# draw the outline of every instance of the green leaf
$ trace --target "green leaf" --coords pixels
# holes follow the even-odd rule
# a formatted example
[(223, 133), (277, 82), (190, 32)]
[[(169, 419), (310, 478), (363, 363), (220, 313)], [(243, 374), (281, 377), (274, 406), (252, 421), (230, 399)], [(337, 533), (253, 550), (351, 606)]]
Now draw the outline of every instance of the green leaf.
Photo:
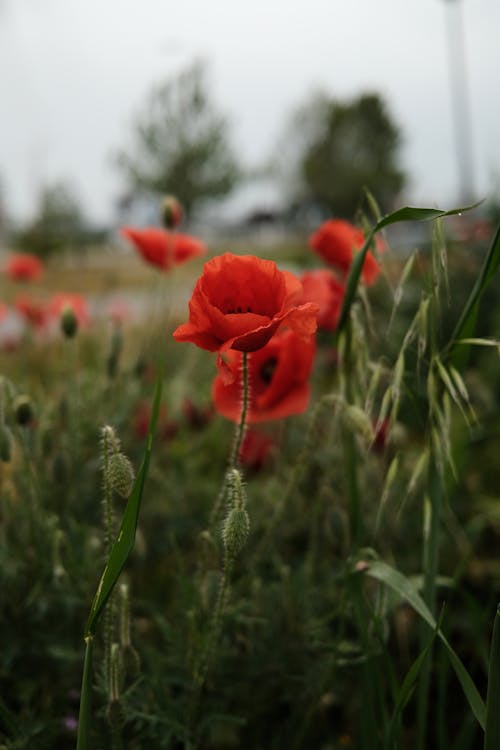
[(426, 604), (411, 581), (401, 573), (382, 561), (367, 563), (366, 573), (386, 585), (406, 600), (432, 629), (437, 631), (437, 636), (446, 648), (451, 663), (467, 699), (471, 709), (480, 725), (484, 730), (486, 722), (486, 709), (483, 701), (472, 679), (458, 656), (446, 638)]
[(118, 535), (111, 549), (108, 561), (99, 583), (91, 608), (86, 628), (86, 635), (93, 635), (97, 621), (117, 582), (123, 568), (134, 545), (139, 511), (145, 482), (149, 466), (152, 446), (152, 441), (158, 418), (161, 395), (163, 374), (161, 367), (157, 380), (154, 400), (145, 453), (142, 464), (137, 475), (131, 494), (127, 503)]
[(388, 739), (387, 746), (392, 749), (396, 747), (396, 738), (395, 736), (400, 716), (405, 707), (409, 701), (413, 692), (421, 669), (428, 655), (440, 628), (442, 619), (441, 615), (432, 636), (427, 645), (414, 661), (406, 675), (399, 691), (396, 704), (388, 729)]
[[(463, 340), (473, 337), (481, 297), (497, 270), (500, 263), (500, 226), (499, 226), (484, 262), (480, 273), (465, 305), (451, 337), (443, 352), (443, 356), (448, 358), (459, 369), (466, 363), (469, 349)], [(458, 346), (459, 342), (463, 346)]]
[(487, 697), (486, 712), (486, 724), (484, 746), (484, 750), (498, 750), (500, 747), (500, 605), (498, 605), (493, 630), (489, 664)]
[(427, 221), (446, 216), (459, 214), (480, 205), (476, 203), (470, 206), (445, 211), (440, 209), (412, 207), (408, 206), (399, 209), (379, 220), (367, 236), (364, 244), (360, 251), (355, 255), (347, 280), (345, 293), (337, 329), (338, 333), (345, 327), (355, 296), (365, 258), (373, 238), (378, 231), (390, 225), (404, 221)]

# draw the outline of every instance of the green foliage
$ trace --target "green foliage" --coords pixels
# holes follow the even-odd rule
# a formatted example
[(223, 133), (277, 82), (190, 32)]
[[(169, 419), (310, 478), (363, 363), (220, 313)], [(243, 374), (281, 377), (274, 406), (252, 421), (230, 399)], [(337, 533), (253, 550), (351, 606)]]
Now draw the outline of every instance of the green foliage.
[(174, 193), (189, 216), (206, 200), (224, 196), (234, 187), (239, 175), (238, 162), (230, 146), (227, 121), (218, 111), (212, 100), (208, 85), (206, 69), (199, 61), (152, 89), (142, 112), (136, 122), (132, 152), (122, 151), (117, 157), (118, 166), (123, 170), (133, 190), (145, 190), (161, 195)]
[(352, 219), (361, 206), (364, 192), (367, 188), (376, 195), (383, 211), (390, 210), (405, 181), (405, 176), (398, 162), (398, 149), (401, 139), (398, 127), (393, 121), (381, 96), (370, 92), (350, 101), (341, 101), (322, 94), (315, 95), (296, 113), (290, 128), (291, 148), (296, 148), (299, 153), (290, 155), (297, 164), (297, 176), (301, 185), (300, 199), (314, 202), (330, 215)]
[[(472, 349), (467, 370), (453, 368), (444, 353), (484, 260), (471, 249), (452, 245), (448, 262), (442, 252), (443, 232), (437, 231), (432, 245), (407, 262), (386, 251), (387, 278), (368, 290), (353, 282), (343, 328), (332, 348), (332, 334), (319, 334), (309, 413), (261, 427), (275, 443), (274, 463), (253, 473), (231, 465), (233, 426), (217, 415), (198, 418), (209, 402), (216, 357), (194, 347), (178, 345), (167, 335), (186, 313), (158, 304), (145, 323), (123, 323), (121, 349), (111, 373), (108, 364), (110, 336), (101, 329), (80, 330), (75, 338), (40, 342), (27, 339), (1, 362), (0, 425), (9, 442), (0, 466), (0, 642), (0, 746), (74, 749), (82, 672), (82, 635), (101, 570), (107, 570), (91, 609), (81, 708), (81, 747), (112, 747), (121, 735), (123, 747), (180, 750), (343, 748), (390, 750), (418, 747), (420, 693), (426, 698), (426, 747), (471, 750), (481, 745), (488, 670), (489, 635), (500, 583), (498, 490), (499, 368), (494, 347)], [(128, 456), (139, 475), (127, 506), (121, 496), (131, 477), (129, 463), (108, 466), (117, 533), (111, 557), (107, 555), (101, 520), (102, 476), (99, 439), (101, 425), (112, 425), (112, 455)], [(136, 416), (145, 398), (149, 421), (155, 376), (150, 371), (161, 347), (167, 364), (153, 412), (158, 422), (143, 498), (138, 516), (145, 436)], [(499, 279), (492, 274), (481, 288), (481, 311), (474, 334), (488, 342), (498, 328)], [(115, 602), (118, 621), (107, 664), (104, 627), (97, 620), (120, 572), (126, 579), (126, 601)], [(496, 657), (491, 657), (485, 732), (495, 738)], [(30, 396), (35, 419), (24, 425), (15, 420), (19, 396)], [(436, 217), (436, 210), (403, 209), (380, 221)], [(387, 436), (378, 443), (381, 419), (390, 420)], [(280, 247), (278, 260), (285, 262), (287, 249)]]
[(34, 219), (25, 227), (15, 234), (14, 244), (23, 250), (34, 254), (43, 257), (58, 253), (71, 247), (75, 248), (91, 241), (103, 240), (97, 235), (93, 235), (87, 228), (79, 203), (68, 186), (62, 183), (56, 183), (42, 189), (39, 198)]

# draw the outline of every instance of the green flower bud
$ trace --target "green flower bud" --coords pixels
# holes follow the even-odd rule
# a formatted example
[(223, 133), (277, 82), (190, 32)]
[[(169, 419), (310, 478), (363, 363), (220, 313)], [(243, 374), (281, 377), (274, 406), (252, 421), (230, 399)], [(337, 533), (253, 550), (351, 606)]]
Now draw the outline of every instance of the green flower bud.
[(113, 490), (121, 497), (126, 498), (130, 495), (135, 479), (135, 473), (132, 465), (129, 459), (123, 453), (119, 452), (110, 456), (108, 468), (110, 484)]
[(61, 314), (60, 321), (60, 326), (63, 333), (67, 338), (71, 338), (75, 336), (77, 332), (78, 328), (78, 320), (76, 315), (72, 307), (66, 306), (63, 310)]
[(168, 229), (173, 229), (180, 225), (182, 218), (182, 209), (180, 203), (174, 196), (168, 195), (163, 200), (161, 208), (162, 219), (164, 226)]
[(244, 546), (249, 535), (250, 523), (248, 513), (244, 507), (232, 507), (224, 521), (222, 532), (222, 537), (224, 546), (227, 552), (230, 557), (236, 557)]
[(14, 409), (16, 421), (20, 426), (28, 426), (34, 421), (34, 412), (31, 400), (28, 396), (22, 395), (17, 398), (14, 404)]

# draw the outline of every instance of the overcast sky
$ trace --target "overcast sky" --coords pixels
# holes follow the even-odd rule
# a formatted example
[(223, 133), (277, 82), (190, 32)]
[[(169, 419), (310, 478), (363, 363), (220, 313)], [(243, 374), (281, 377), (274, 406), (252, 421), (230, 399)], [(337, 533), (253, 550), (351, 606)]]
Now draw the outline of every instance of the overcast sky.
[[(275, 149), (288, 114), (319, 86), (337, 97), (349, 98), (369, 89), (381, 92), (404, 135), (402, 160), (411, 177), (406, 200), (446, 206), (458, 198), (455, 137), (452, 115), (447, 27), (455, 10), (452, 0), (176, 0), (0, 0), (0, 124), (0, 177), (5, 207), (15, 218), (30, 215), (39, 186), (62, 178), (74, 185), (88, 215), (99, 222), (109, 219), (122, 182), (109, 157), (113, 150), (130, 143), (131, 122), (152, 86), (200, 56), (210, 63), (213, 94), (220, 107), (231, 119), (233, 143), (248, 166), (266, 161)], [(500, 93), (500, 0), (461, 0), (464, 18), (468, 89), (471, 108), (475, 187), (478, 197), (488, 195), (500, 170)]]

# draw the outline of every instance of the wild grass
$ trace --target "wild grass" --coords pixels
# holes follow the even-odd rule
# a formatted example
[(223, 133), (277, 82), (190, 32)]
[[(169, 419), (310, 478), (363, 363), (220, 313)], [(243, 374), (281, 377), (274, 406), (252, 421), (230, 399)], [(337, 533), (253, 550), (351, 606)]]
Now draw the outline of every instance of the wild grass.
[[(186, 301), (199, 268), (196, 264), (160, 281), (149, 270), (118, 262), (107, 270), (48, 271), (45, 289), (72, 284), (72, 290), (99, 294), (132, 288), (151, 289), (151, 315), (122, 325), (123, 344), (112, 372), (108, 368), (113, 329), (107, 322), (79, 332), (76, 339), (22, 340), (17, 351), (2, 354), (0, 389), (0, 515), (0, 635), (0, 746), (4, 748), (76, 748), (79, 711), (81, 748), (281, 748), (440, 749), (498, 746), (498, 625), (489, 654), (499, 586), (497, 489), (499, 425), (498, 358), (494, 346), (455, 345), (456, 338), (497, 340), (498, 237), (489, 248), (451, 245), (438, 227), (430, 248), (419, 248), (414, 260), (400, 259), (394, 247), (385, 257), (386, 277), (361, 294), (352, 280), (338, 334), (319, 334), (310, 407), (305, 414), (262, 426), (275, 447), (267, 462), (251, 471), (230, 460), (234, 426), (208, 411), (215, 356), (171, 339), (171, 330), (186, 317)], [(129, 458), (139, 477), (127, 505), (110, 482), (109, 462), (118, 453)], [(248, 513), (248, 536), (228, 553), (228, 525), (239, 522)], [(116, 544), (105, 543), (102, 501), (112, 502)], [(224, 531), (212, 515), (221, 487), (230, 489)], [(282, 247), (275, 254), (279, 263), (300, 263), (299, 253)], [(19, 398), (27, 396), (34, 419), (19, 424)], [(87, 657), (81, 709), (84, 638), (91, 635), (93, 667)], [(105, 627), (100, 614), (113, 585), (118, 582)], [(155, 412), (158, 420), (151, 447), (144, 426)], [(103, 427), (119, 441), (106, 449), (100, 442)], [(105, 567), (108, 582), (97, 588)], [(240, 519), (227, 520), (236, 507)], [(378, 430), (388, 420), (385, 438)]]

